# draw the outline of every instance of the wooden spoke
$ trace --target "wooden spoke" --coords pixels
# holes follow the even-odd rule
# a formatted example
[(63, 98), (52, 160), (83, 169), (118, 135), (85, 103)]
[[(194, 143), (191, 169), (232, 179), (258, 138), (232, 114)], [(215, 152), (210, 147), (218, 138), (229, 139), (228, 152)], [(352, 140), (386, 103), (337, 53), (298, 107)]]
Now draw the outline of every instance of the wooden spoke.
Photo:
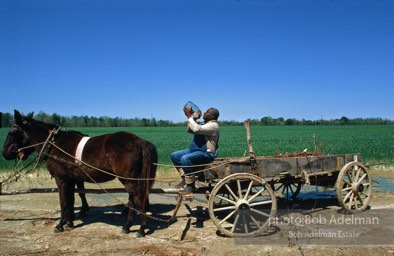
[(350, 196), (351, 196), (353, 192), (351, 191), (349, 191), (346, 195), (343, 200), (344, 200), (345, 203), (349, 197)]
[(222, 211), (229, 210), (233, 210), (237, 208), (234, 206), (227, 206), (229, 207), (225, 207), (213, 209), (214, 212)]
[(271, 184), (271, 185), (274, 190), (279, 192), (284, 195), (286, 200), (290, 200), (291, 199), (295, 200), (301, 190), (302, 184), (301, 182), (293, 180), (289, 178), (285, 178), (283, 179), (278, 181), (277, 186), (274, 185), (276, 184)]
[(236, 205), (236, 202), (224, 197), (220, 196), (221, 195), (216, 195), (216, 197), (224, 201), (226, 201), (234, 205)]
[(235, 210), (233, 211), (222, 220), (219, 222), (221, 224), (225, 222), (234, 215), (237, 211)]
[[(281, 190), (279, 189), (281, 188), (285, 185), (283, 183), (275, 190), (277, 191)], [(282, 192), (283, 194), (283, 189)]]
[(245, 194), (244, 199), (248, 199), (246, 198), (248, 197), (252, 187), (253, 183), (253, 182), (252, 180), (249, 184), (248, 188)]
[(348, 205), (350, 209), (352, 208), (354, 195), (352, 191), (351, 194), (350, 199)]
[(360, 179), (359, 178), (357, 182), (360, 183), (361, 183), (362, 179), (363, 181), (364, 179), (367, 175), (367, 173), (363, 174), (363, 175)]
[(244, 225), (245, 234), (248, 234), (249, 233), (248, 224), (246, 220), (246, 218), (245, 214), (242, 214), (243, 221)]
[(250, 207), (264, 205), (273, 203), (272, 202), (272, 200), (268, 200), (270, 201), (265, 201), (253, 203), (250, 204)]
[(238, 198), (234, 193), (230, 187), (229, 188), (228, 184), (225, 184), (225, 186), (226, 188), (236, 201), (237, 199), (238, 201)]
[(242, 191), (240, 181), (238, 178), (237, 183), (238, 193), (240, 200), (242, 197)]
[(270, 218), (270, 215), (260, 211), (256, 210), (252, 208), (251, 211), (255, 213), (265, 217)]
[(352, 179), (349, 172), (347, 172), (347, 176), (350, 183), (352, 183)]
[(234, 231), (238, 222), (239, 218), (239, 214), (238, 214), (235, 219), (234, 224), (233, 222), (233, 226), (231, 230), (231, 233), (234, 233)]
[(359, 193), (356, 194), (357, 198), (361, 204), (362, 207), (364, 205), (364, 201), (361, 197)]
[(255, 219), (251, 214), (250, 217), (254, 224), (259, 228), (261, 228), (260, 223), (257, 221)]
[(265, 188), (263, 188), (260, 190), (250, 198), (246, 201), (250, 202), (253, 201), (255, 198), (265, 191)]

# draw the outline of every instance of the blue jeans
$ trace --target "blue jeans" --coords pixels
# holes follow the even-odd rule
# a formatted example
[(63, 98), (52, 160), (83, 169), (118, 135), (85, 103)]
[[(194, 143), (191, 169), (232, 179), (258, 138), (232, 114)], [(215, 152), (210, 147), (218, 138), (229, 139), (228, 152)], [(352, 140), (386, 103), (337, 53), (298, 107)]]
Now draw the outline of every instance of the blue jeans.
[(174, 165), (177, 166), (182, 166), (183, 171), (186, 175), (194, 171), (194, 167), (184, 167), (187, 166), (206, 164), (209, 163), (214, 160), (214, 155), (210, 153), (203, 151), (193, 151), (193, 152), (189, 149), (186, 149), (182, 150), (176, 151), (171, 154), (171, 159)]

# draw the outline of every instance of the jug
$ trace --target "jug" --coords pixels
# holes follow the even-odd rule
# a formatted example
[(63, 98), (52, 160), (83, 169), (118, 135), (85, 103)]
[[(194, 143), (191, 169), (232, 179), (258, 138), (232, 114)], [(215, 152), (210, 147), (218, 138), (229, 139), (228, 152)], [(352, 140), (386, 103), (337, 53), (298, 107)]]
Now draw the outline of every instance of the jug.
[(190, 101), (189, 101), (184, 105), (184, 109), (192, 109), (194, 112), (192, 116), (194, 119), (198, 111), (200, 111), (199, 107), (192, 102)]

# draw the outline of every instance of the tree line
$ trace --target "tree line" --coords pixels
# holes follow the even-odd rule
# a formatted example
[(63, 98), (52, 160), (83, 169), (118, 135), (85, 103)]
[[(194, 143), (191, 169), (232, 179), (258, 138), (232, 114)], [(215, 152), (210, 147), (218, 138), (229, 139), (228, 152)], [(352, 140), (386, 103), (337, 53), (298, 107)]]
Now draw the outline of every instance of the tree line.
[[(56, 113), (48, 114), (42, 111), (35, 115), (34, 114), (34, 119), (41, 121), (58, 125), (62, 127), (161, 127), (184, 126), (186, 122), (175, 122), (168, 120), (158, 120), (155, 118), (132, 118), (108, 117), (76, 116), (62, 116)], [(324, 120), (305, 120), (307, 119), (298, 120), (294, 118), (284, 119), (283, 117), (275, 118), (268, 116), (258, 119), (251, 119), (250, 121), (252, 125), (268, 126), (288, 126), (333, 125), (394, 125), (394, 120), (379, 118), (356, 118), (352, 119), (344, 116), (338, 119)], [(14, 118), (12, 114), (0, 112), (0, 127), (11, 127), (14, 123)], [(237, 121), (220, 121), (221, 125), (233, 126), (238, 125), (243, 125), (243, 122)]]

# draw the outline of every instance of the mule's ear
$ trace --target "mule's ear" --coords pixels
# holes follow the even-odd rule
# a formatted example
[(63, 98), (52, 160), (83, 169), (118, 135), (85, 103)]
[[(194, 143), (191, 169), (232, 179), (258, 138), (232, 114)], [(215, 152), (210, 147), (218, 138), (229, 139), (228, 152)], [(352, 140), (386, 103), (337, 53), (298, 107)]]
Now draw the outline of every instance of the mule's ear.
[(15, 124), (20, 125), (22, 124), (23, 120), (23, 118), (21, 114), (18, 110), (14, 110), (14, 114)]
[(32, 119), (34, 115), (34, 111), (32, 112), (30, 112), (27, 116), (27, 118), (31, 118)]

